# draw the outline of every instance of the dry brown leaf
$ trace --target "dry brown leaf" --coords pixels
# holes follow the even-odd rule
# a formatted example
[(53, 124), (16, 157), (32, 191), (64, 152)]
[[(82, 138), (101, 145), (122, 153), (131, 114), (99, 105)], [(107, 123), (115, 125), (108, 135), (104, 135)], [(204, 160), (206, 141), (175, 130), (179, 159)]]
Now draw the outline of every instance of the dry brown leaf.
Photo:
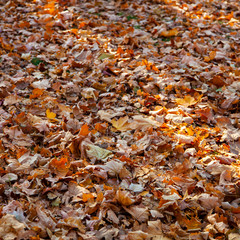
[(146, 222), (149, 218), (149, 214), (150, 216), (148, 209), (148, 208), (141, 206), (132, 206), (128, 208), (127, 207), (123, 208), (134, 217), (137, 221), (142, 222)]
[(5, 214), (0, 220), (0, 237), (4, 240), (13, 240), (21, 236), (24, 232), (25, 225), (17, 220), (16, 219), (13, 215), (9, 214)]

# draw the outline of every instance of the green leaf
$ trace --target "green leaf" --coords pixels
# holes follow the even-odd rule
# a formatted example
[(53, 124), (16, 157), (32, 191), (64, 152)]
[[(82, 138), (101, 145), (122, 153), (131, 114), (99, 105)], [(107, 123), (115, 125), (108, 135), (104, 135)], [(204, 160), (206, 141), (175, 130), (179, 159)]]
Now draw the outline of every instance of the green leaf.
[(33, 65), (37, 66), (42, 62), (44, 61), (36, 57), (32, 59), (31, 62)]
[(137, 91), (141, 88), (137, 87), (134, 87), (133, 91), (136, 93), (137, 93)]
[(171, 40), (169, 37), (162, 37), (162, 39), (161, 37), (162, 41), (167, 42)]
[(217, 88), (216, 92), (222, 92), (222, 87), (218, 89)]
[(54, 207), (58, 207), (60, 205), (61, 201), (62, 200), (58, 197), (53, 201), (52, 201), (51, 205)]
[(98, 59), (101, 60), (108, 58), (110, 59), (114, 58), (114, 55), (112, 54), (106, 53), (104, 53), (100, 55)]
[(135, 25), (134, 28), (136, 29), (140, 29), (142, 27), (139, 25)]
[(129, 21), (133, 19), (137, 19), (137, 17), (133, 15), (128, 15), (127, 18), (128, 22)]
[(117, 15), (119, 16), (123, 16), (125, 14), (122, 12), (118, 12)]

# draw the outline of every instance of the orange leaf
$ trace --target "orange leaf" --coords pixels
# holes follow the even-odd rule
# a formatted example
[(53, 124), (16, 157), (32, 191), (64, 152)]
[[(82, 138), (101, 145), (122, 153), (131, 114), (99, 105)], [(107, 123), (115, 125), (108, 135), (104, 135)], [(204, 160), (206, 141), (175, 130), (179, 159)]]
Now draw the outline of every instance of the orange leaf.
[(46, 13), (48, 13), (52, 15), (55, 13), (55, 3), (56, 2), (52, 1), (50, 2), (44, 6), (44, 9), (46, 9)]
[(104, 198), (103, 192), (99, 192), (101, 193), (98, 193), (96, 200), (98, 202), (102, 202)]
[(78, 35), (78, 29), (70, 29), (69, 31), (76, 35)]
[(205, 63), (206, 62), (212, 61), (211, 60), (209, 56), (205, 56), (204, 59)]
[(102, 133), (105, 133), (107, 126), (108, 128), (108, 123), (96, 123), (95, 127), (95, 131), (96, 130)]
[(84, 124), (81, 128), (80, 133), (79, 134), (83, 136), (86, 136), (90, 133), (89, 128), (87, 124)]
[(134, 203), (135, 202), (133, 198), (131, 197), (133, 197), (129, 192), (121, 190), (118, 190), (115, 197), (118, 202), (119, 203), (124, 206), (128, 206)]
[(30, 23), (26, 21), (22, 20), (24, 21), (20, 21), (19, 24), (20, 29), (21, 28), (25, 28), (23, 27), (29, 28), (30, 27)]
[(67, 158), (65, 157), (61, 157), (61, 159), (58, 159), (54, 158), (51, 162), (51, 166), (52, 166), (59, 170), (69, 168), (70, 166), (70, 164)]
[(61, 157), (61, 159), (54, 158), (50, 163), (50, 166), (54, 169), (56, 174), (57, 174), (61, 177), (65, 177), (68, 172), (68, 171), (70, 167), (70, 163), (67, 157)]
[(216, 55), (216, 51), (211, 51), (209, 54), (210, 60), (213, 60), (214, 59)]
[(159, 72), (160, 72), (158, 68), (154, 65), (152, 65), (152, 70), (158, 73)]
[(190, 218), (192, 219), (183, 219), (183, 220), (185, 223), (188, 230), (197, 230), (201, 229), (201, 225), (202, 225), (200, 221), (195, 218)]
[(112, 190), (112, 187), (110, 186), (108, 186), (104, 184), (103, 186), (104, 190)]
[(37, 88), (33, 89), (32, 93), (34, 94), (30, 95), (30, 99), (38, 98), (39, 97), (43, 94), (44, 90), (42, 89)]
[(93, 199), (95, 197), (90, 193), (83, 193), (82, 197), (82, 201), (85, 202), (86, 202), (90, 199)]
[(168, 31), (164, 31), (160, 33), (161, 36), (166, 37), (172, 37), (178, 35), (179, 32), (178, 31), (175, 27), (174, 29), (172, 29)]
[(53, 111), (52, 113), (48, 108), (46, 111), (47, 118), (50, 119), (55, 119), (56, 115)]
[(83, 28), (86, 24), (85, 22), (81, 22), (79, 25), (79, 28)]

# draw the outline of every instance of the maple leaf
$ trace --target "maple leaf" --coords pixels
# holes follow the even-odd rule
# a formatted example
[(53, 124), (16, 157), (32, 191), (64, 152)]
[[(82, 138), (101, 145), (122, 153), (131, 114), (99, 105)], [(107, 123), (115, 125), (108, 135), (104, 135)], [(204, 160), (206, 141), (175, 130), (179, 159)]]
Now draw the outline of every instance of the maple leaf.
[(186, 226), (189, 231), (199, 231), (201, 228), (202, 223), (197, 219), (196, 218), (186, 219), (188, 218), (184, 219), (183, 218), (183, 222), (187, 225)]
[(128, 116), (124, 116), (126, 117), (122, 117), (117, 120), (113, 119), (112, 121), (111, 119), (111, 122), (114, 128), (115, 127), (117, 130), (122, 131), (126, 131), (131, 130), (131, 125), (130, 125)]
[(70, 164), (68, 158), (63, 156), (59, 159), (55, 158), (50, 162), (50, 166), (54, 169), (55, 169), (56, 174), (61, 177), (67, 176), (66, 175), (69, 170), (70, 166)]
[(197, 103), (199, 101), (195, 100), (195, 99), (194, 97), (187, 95), (186, 97), (185, 95), (183, 99), (179, 98), (175, 98), (177, 99), (175, 100), (177, 104), (182, 105), (186, 107), (188, 107)]

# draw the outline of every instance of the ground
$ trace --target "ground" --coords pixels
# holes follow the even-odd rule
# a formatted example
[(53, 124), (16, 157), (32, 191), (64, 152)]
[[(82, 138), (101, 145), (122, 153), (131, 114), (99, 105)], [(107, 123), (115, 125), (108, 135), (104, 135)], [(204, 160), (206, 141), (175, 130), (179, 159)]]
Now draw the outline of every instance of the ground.
[(130, 240), (175, 240), (240, 239), (240, 174), (239, 170), (240, 132), (239, 128), (240, 60), (240, 5), (238, 0), (154, 0), (116, 1), (44, 0), (1, 0), (0, 5), (0, 199), (0, 239), (7, 240), (21, 239), (86, 240), (111, 239)]

